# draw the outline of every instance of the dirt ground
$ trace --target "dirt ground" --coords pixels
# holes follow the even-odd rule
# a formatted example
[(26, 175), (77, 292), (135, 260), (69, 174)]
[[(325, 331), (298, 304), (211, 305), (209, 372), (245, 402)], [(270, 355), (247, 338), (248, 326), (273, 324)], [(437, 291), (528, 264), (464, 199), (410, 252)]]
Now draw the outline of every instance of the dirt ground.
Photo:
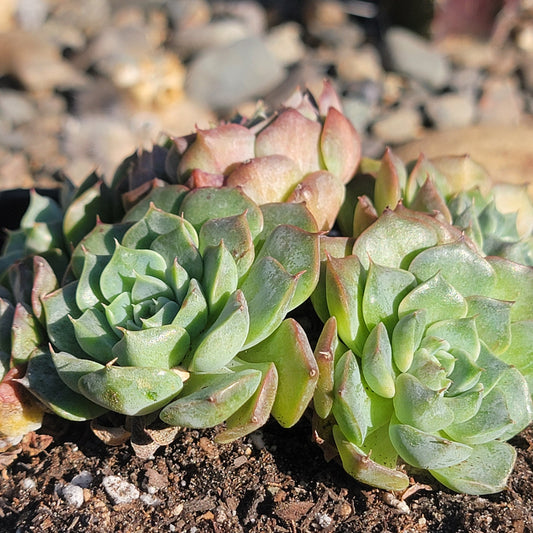
[[(61, 423), (51, 417), (39, 433), (54, 433), (54, 441), (39, 453), (40, 440), (25, 444), (23, 453), (0, 475), (0, 531), (21, 533), (30, 531), (143, 532), (147, 531), (280, 533), (285, 532), (433, 532), (437, 533), (518, 532), (533, 532), (533, 427), (529, 428), (511, 441), (518, 451), (517, 465), (505, 492), (484, 497), (459, 495), (442, 488), (436, 481), (416, 475), (421, 487), (402, 502), (389, 493), (358, 484), (334, 462), (326, 463), (319, 448), (310, 440), (310, 424), (304, 420), (291, 430), (283, 430), (272, 421), (259, 432), (230, 444), (218, 445), (212, 441), (216, 430), (182, 430), (172, 445), (159, 449), (154, 458), (148, 461), (135, 457), (129, 444), (109, 448), (93, 435), (87, 424)], [(116, 505), (102, 486), (103, 477), (110, 475), (119, 476), (139, 489), (141, 496), (130, 503)], [(83, 491), (83, 502), (78, 509), (61, 497), (61, 488), (84, 470), (92, 475), (92, 481)]]

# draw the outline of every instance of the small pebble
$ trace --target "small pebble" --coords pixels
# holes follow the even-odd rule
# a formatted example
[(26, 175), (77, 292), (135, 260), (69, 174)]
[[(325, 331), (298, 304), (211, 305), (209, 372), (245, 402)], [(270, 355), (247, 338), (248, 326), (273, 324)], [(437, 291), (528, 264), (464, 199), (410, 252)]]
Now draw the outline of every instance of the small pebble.
[(36, 483), (34, 479), (30, 478), (26, 478), (22, 480), (21, 484), (21, 488), (24, 490), (30, 490), (36, 487)]
[(107, 494), (114, 504), (118, 505), (119, 504), (130, 503), (139, 498), (140, 494), (139, 490), (132, 484), (124, 480), (118, 476), (107, 476), (101, 481)]
[(78, 508), (84, 503), (84, 495), (83, 488), (79, 486), (69, 483), (62, 487), (60, 495), (68, 504)]
[(146, 505), (151, 506), (156, 506), (161, 504), (161, 500), (152, 494), (147, 493), (140, 496), (140, 500)]
[(75, 485), (82, 488), (88, 488), (91, 484), (93, 480), (93, 477), (91, 473), (87, 471), (83, 471), (78, 474), (72, 478), (71, 483), (73, 485)]
[(318, 514), (317, 517), (318, 524), (319, 524), (321, 528), (326, 529), (332, 525), (333, 520), (329, 515), (325, 514)]

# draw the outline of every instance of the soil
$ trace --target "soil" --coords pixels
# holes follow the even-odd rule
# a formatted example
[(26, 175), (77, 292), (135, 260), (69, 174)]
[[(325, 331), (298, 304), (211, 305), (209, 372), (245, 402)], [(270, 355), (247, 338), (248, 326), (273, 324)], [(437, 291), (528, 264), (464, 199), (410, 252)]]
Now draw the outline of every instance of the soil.
[[(274, 422), (270, 422), (259, 432), (229, 444), (219, 445), (212, 440), (217, 430), (182, 430), (172, 444), (157, 451), (153, 459), (143, 460), (135, 456), (129, 444), (109, 447), (96, 438), (87, 424), (69, 423), (50, 417), (34, 439), (26, 441), (17, 459), (0, 474), (0, 532), (142, 532), (146, 531), (279, 533), (284, 532), (436, 532), (533, 532), (533, 427), (529, 428), (511, 441), (518, 451), (517, 463), (506, 490), (498, 494), (481, 497), (455, 494), (439, 485), (434, 479), (415, 473), (419, 485), (412, 485), (411, 495), (396, 495), (361, 485), (348, 476), (335, 461), (326, 463), (319, 448), (310, 438), (310, 425), (305, 419), (292, 429), (282, 429)], [(142, 496), (130, 503), (116, 505), (101, 485), (102, 479), (109, 475), (118, 475), (138, 488)], [(84, 501), (79, 508), (67, 503), (58, 489), (84, 470), (94, 476), (89, 486), (84, 491)]]

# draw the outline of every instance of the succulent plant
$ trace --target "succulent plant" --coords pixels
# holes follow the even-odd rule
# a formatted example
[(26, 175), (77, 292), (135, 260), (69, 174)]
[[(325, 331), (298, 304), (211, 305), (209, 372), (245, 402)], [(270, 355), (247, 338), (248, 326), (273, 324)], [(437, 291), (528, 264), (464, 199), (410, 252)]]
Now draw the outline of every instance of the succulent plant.
[(142, 151), (125, 160), (114, 177), (113, 186), (123, 192), (158, 184), (154, 180), (186, 185), (190, 188), (221, 186), (239, 187), (259, 205), (276, 202), (304, 202), (315, 218), (320, 230), (329, 230), (333, 225), (344, 198), (346, 184), (354, 175), (360, 159), (360, 139), (350, 121), (342, 114), (340, 101), (330, 83), (325, 82), (323, 91), (316, 103), (309, 92), (295, 93), (279, 111), (267, 115), (262, 108), (250, 119), (238, 117), (232, 122), (220, 124), (210, 129), (198, 129), (195, 134), (169, 140), (154, 148), (152, 152)]
[(51, 347), (32, 353), (22, 382), (50, 411), (70, 420), (89, 420), (110, 412), (142, 420), (147, 426), (158, 418), (169, 426), (211, 427), (227, 421), (225, 429), (217, 435), (220, 441), (232, 440), (264, 424), (271, 413), (285, 427), (297, 422), (312, 397), (318, 374), (313, 354), (303, 328), (286, 314), (308, 299), (318, 280), (319, 240), (314, 219), (303, 204), (270, 204), (259, 207), (237, 188), (203, 188), (190, 191), (181, 185), (165, 187), (164, 202), (170, 208), (164, 211), (151, 202), (139, 201), (118, 224), (99, 223), (75, 247), (61, 287), (37, 299), (44, 309), (43, 320)]
[(357, 236), (367, 227), (388, 207), (394, 207), (399, 200), (410, 209), (426, 212), (440, 211), (447, 221), (463, 229), (486, 255), (498, 255), (529, 266), (533, 266), (533, 206), (525, 185), (493, 184), (487, 171), (468, 156), (447, 156), (429, 160), (422, 155), (407, 166), (388, 149), (381, 161), (365, 160), (361, 163), (360, 172), (347, 187), (347, 197), (339, 218), (339, 223), (344, 234)]
[(498, 257), (484, 257), (470, 239), (438, 216), (412, 211), (399, 204), (394, 211), (388, 209), (355, 240), (322, 236), (323, 275), (311, 300), (325, 325), (315, 351), (320, 374), (314, 398), (315, 426), (319, 442), (336, 448), (346, 471), (362, 482), (390, 490), (404, 490), (410, 482), (400, 463), (427, 470), (438, 480), (455, 491), (482, 494), (503, 490), (517, 455), (507, 441), (532, 422), (533, 268)]
[(21, 219), (19, 229), (7, 232), (0, 259), (0, 280), (4, 277), (10, 266), (17, 262), (36, 255), (43, 256), (59, 277), (64, 272), (69, 261), (71, 248), (96, 225), (97, 221), (112, 222), (119, 219), (123, 214), (117, 192), (110, 189), (96, 173), (92, 173), (77, 188), (66, 178), (59, 193), (60, 203), (51, 197), (40, 194), (34, 190), (30, 190), (28, 207)]
[(57, 288), (57, 281), (48, 263), (40, 257), (35, 256), (24, 261), (17, 262), (9, 268), (6, 276), (12, 291), (0, 286), (0, 453), (17, 444), (25, 434), (40, 428), (44, 413), (43, 405), (22, 385), (29, 359), (46, 347), (47, 339), (42, 323), (43, 315), (40, 297)]

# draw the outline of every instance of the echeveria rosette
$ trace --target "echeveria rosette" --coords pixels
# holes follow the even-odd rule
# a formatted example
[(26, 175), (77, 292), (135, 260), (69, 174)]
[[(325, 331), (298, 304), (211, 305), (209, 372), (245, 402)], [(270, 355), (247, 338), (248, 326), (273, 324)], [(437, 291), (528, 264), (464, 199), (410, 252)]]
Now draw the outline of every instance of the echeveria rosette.
[[(82, 406), (94, 407), (132, 417), (158, 417), (169, 426), (211, 427), (226, 421), (226, 429), (217, 435), (220, 441), (232, 440), (263, 425), (271, 413), (285, 427), (297, 422), (312, 397), (318, 374), (312, 350), (300, 324), (285, 315), (308, 298), (318, 281), (319, 247), (315, 220), (302, 204), (269, 204), (260, 208), (237, 188), (202, 188), (189, 192), (168, 186), (165, 201), (174, 208), (172, 213), (141, 201), (126, 216), (123, 224), (99, 224), (75, 248), (64, 286), (42, 298), (47, 332), (53, 349), (40, 363), (45, 368), (51, 363), (70, 395), (67, 403), (51, 396), (40, 398), (52, 411), (67, 418)], [(100, 415), (88, 412), (87, 419)]]
[(322, 93), (316, 101), (309, 93), (296, 92), (279, 110), (266, 114), (261, 110), (249, 120), (238, 116), (233, 122), (219, 124), (209, 129), (199, 129), (193, 134), (173, 139), (153, 148), (153, 152), (143, 151), (127, 159), (120, 167), (113, 180), (113, 187), (124, 192), (131, 191), (132, 197), (151, 188), (157, 188), (165, 181), (193, 188), (202, 187), (238, 186), (258, 205), (276, 202), (304, 202), (315, 218), (320, 230), (330, 230), (345, 196), (345, 185), (354, 175), (360, 160), (361, 148), (359, 136), (350, 121), (342, 112), (340, 100), (330, 83), (326, 82)]
[(361, 164), (358, 175), (347, 185), (347, 196), (339, 217), (339, 224), (344, 234), (357, 236), (373, 222), (388, 207), (394, 207), (400, 199), (407, 208), (424, 212), (439, 211), (448, 222), (462, 228), (486, 255), (498, 255), (529, 266), (533, 266), (533, 205), (527, 191), (527, 187), (513, 184), (494, 184), (485, 168), (468, 156), (446, 156), (429, 160), (421, 154), (417, 161), (406, 165), (388, 149), (380, 161), (365, 159)]
[(515, 462), (515, 451), (506, 441), (526, 427), (532, 421), (533, 359), (533, 269), (499, 257), (484, 257), (467, 237), (438, 217), (408, 210), (400, 204), (394, 211), (388, 209), (357, 238), (348, 256), (343, 250), (351, 245), (349, 239), (323, 237), (324, 274), (311, 300), (326, 326), (315, 351), (320, 374), (314, 399), (317, 432), (327, 443), (336, 445), (346, 471), (365, 483), (391, 490), (405, 490), (410, 478), (397, 466), (400, 462), (428, 471), (443, 484), (459, 492), (481, 494), (502, 491)]

